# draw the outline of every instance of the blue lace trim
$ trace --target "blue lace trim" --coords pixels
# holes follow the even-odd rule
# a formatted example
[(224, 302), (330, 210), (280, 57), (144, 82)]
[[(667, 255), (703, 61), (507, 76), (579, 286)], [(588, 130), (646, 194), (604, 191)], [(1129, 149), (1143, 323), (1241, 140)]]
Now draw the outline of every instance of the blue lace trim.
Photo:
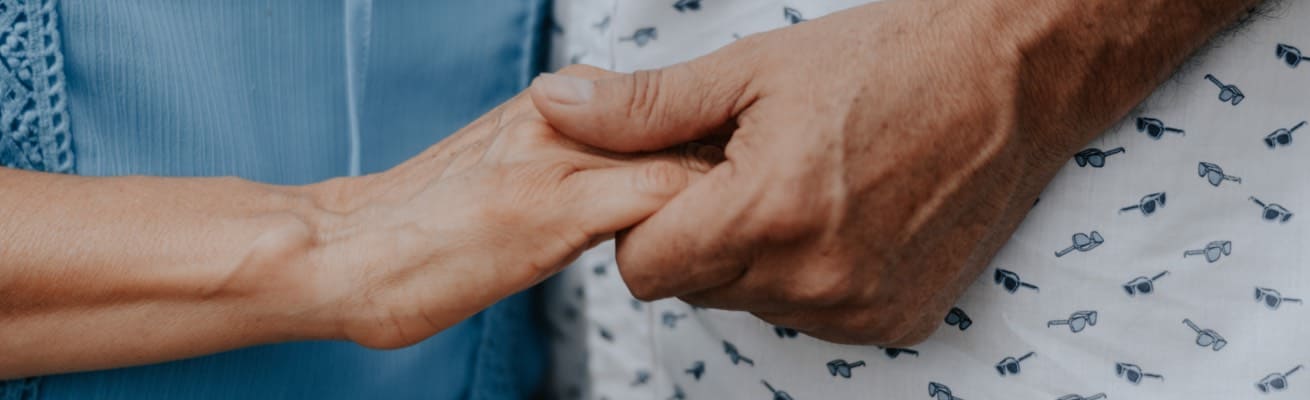
[[(54, 0), (0, 0), (0, 166), (40, 171), (68, 173), (73, 171), (73, 161), (65, 100), (63, 66)], [(40, 377), (0, 381), (0, 400), (17, 400), (34, 399), (39, 395)]]
[(36, 399), (39, 393), (40, 378), (35, 378), (18, 379), (7, 381), (0, 381), (0, 400), (21, 400)]
[(0, 0), (0, 166), (48, 172), (71, 173), (74, 166), (65, 92), (65, 81), (55, 5), (56, 0)]

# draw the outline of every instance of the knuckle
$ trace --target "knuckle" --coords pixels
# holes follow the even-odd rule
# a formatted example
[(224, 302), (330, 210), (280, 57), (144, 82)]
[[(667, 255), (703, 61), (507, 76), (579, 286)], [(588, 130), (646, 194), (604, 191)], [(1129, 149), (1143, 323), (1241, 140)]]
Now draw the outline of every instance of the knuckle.
[(675, 193), (686, 185), (689, 179), (685, 171), (678, 164), (669, 162), (652, 162), (642, 167), (635, 178), (634, 186), (639, 192), (657, 195), (666, 195)]
[(512, 176), (507, 179), (507, 188), (513, 195), (506, 198), (512, 202), (509, 206), (517, 205), (515, 213), (530, 215), (537, 213), (537, 210), (529, 210), (523, 205), (544, 205), (553, 207), (562, 206), (559, 202), (574, 198), (575, 193), (568, 192), (561, 183), (580, 170), (578, 166), (566, 160), (553, 160), (540, 163), (535, 163), (530, 167), (512, 168)]
[(825, 208), (818, 200), (817, 196), (786, 190), (774, 190), (767, 192), (758, 205), (759, 215), (765, 216), (760, 229), (772, 235), (779, 235), (783, 238), (790, 238), (810, 236), (821, 231), (826, 221)]
[(665, 76), (664, 70), (642, 70), (632, 73), (630, 96), (627, 105), (628, 118), (639, 118), (649, 127), (658, 122), (661, 109), (660, 99), (662, 95)]
[(804, 273), (785, 292), (785, 300), (792, 303), (819, 306), (832, 306), (849, 298), (854, 286), (850, 278), (849, 274), (843, 273), (838, 268), (830, 267), (820, 267)]

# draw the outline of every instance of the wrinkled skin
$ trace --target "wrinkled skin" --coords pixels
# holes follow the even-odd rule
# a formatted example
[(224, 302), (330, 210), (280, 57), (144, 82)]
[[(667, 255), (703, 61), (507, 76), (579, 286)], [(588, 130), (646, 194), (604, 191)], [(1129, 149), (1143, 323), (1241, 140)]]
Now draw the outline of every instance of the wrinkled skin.
[[(716, 153), (714, 148), (687, 147), (640, 155), (617, 154), (591, 148), (560, 135), (546, 123), (526, 96), (518, 96), (414, 159), (383, 174), (328, 182), (315, 189), (323, 205), (336, 213), (315, 225), (317, 239), (307, 271), (291, 271), (282, 279), (264, 279), (269, 282), (302, 281), (306, 275), (313, 284), (287, 284), (302, 291), (299, 302), (319, 305), (306, 312), (323, 312), (340, 328), (329, 337), (346, 338), (370, 347), (393, 348), (416, 343), (515, 293), (528, 288), (560, 270), (584, 250), (649, 216), (710, 167), (695, 156)], [(563, 73), (597, 76), (603, 72), (576, 67)]]
[[(780, 30), (749, 36), (709, 55), (671, 67), (602, 79), (538, 78), (529, 93), (550, 124), (582, 142), (616, 151), (648, 151), (693, 141), (727, 141), (724, 161), (650, 218), (620, 237), (617, 258), (624, 281), (639, 300), (678, 297), (694, 305), (752, 312), (764, 320), (834, 342), (902, 346), (922, 341), (936, 329), (942, 316), (1011, 235), (1045, 185), (1069, 156), (1145, 97), (1190, 52), (1251, 1), (1222, 1), (1189, 9), (1164, 1), (1097, 0), (1089, 2), (894, 0), (859, 7)], [(1177, 23), (1165, 28), (1151, 21), (1175, 14)]]

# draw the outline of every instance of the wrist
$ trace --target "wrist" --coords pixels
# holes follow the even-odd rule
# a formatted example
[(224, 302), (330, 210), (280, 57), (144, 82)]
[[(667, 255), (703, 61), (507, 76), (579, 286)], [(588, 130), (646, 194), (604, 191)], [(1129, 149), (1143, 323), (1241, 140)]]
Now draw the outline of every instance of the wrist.
[(330, 271), (339, 271), (332, 259), (322, 256), (340, 244), (332, 237), (347, 206), (342, 200), (350, 198), (343, 193), (355, 184), (354, 178), (345, 178), (299, 187), (268, 186), (264, 194), (262, 211), (246, 218), (246, 225), (255, 233), (245, 246), (240, 259), (223, 280), (219, 293), (242, 304), (233, 309), (242, 310), (242, 319), (257, 327), (258, 342), (279, 342), (295, 340), (328, 339), (341, 339), (335, 298), (342, 289), (324, 283), (332, 280)]
[[(311, 325), (323, 327), (314, 337), (353, 341), (370, 348), (393, 348), (414, 343), (415, 339), (430, 335), (435, 327), (429, 325), (443, 323), (444, 313), (428, 314), (420, 309), (433, 303), (422, 300), (433, 298), (424, 291), (446, 294), (440, 281), (413, 283), (410, 274), (427, 274), (448, 250), (435, 238), (443, 236), (443, 232), (430, 230), (422, 222), (433, 217), (441, 208), (414, 210), (409, 206), (425, 203), (415, 199), (418, 189), (389, 172), (366, 177), (337, 179), (307, 188), (318, 211), (310, 221), (314, 229), (314, 243), (304, 256), (303, 264), (308, 266), (300, 284), (301, 314), (317, 320)], [(413, 314), (417, 309), (421, 317), (416, 319)], [(444, 302), (441, 307), (455, 307)]]
[[(299, 306), (295, 312), (301, 320), (311, 320), (299, 334), (322, 339), (349, 340), (371, 347), (388, 348), (390, 341), (376, 338), (392, 333), (378, 317), (389, 312), (388, 305), (394, 304), (390, 274), (416, 263), (429, 263), (440, 250), (431, 240), (437, 233), (424, 231), (408, 207), (419, 188), (401, 181), (392, 171), (373, 175), (335, 179), (304, 187), (301, 193), (308, 199), (303, 210), (295, 213), (311, 232), (311, 240), (303, 246), (293, 244), (290, 253), (302, 272), (293, 277)], [(427, 217), (438, 208), (424, 211)]]

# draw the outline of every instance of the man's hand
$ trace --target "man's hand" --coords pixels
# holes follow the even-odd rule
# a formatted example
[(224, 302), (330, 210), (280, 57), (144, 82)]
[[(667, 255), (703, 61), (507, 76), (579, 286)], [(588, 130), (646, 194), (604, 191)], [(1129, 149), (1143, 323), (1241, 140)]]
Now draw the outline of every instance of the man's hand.
[(537, 107), (556, 129), (586, 143), (617, 151), (647, 151), (731, 133), (725, 161), (620, 240), (618, 258), (624, 279), (636, 297), (647, 300), (675, 296), (697, 305), (750, 311), (769, 322), (798, 329), (820, 338), (845, 343), (907, 345), (926, 338), (949, 307), (1010, 236), (1039, 193), (1071, 153), (1122, 116), (1166, 78), (1188, 54), (1255, 2), (1251, 0), (1196, 2), (1145, 0), (1044, 1), (1040, 0), (896, 0), (864, 6), (790, 28), (747, 37), (711, 55), (665, 69), (596, 80), (549, 76), (537, 80), (530, 92)]

